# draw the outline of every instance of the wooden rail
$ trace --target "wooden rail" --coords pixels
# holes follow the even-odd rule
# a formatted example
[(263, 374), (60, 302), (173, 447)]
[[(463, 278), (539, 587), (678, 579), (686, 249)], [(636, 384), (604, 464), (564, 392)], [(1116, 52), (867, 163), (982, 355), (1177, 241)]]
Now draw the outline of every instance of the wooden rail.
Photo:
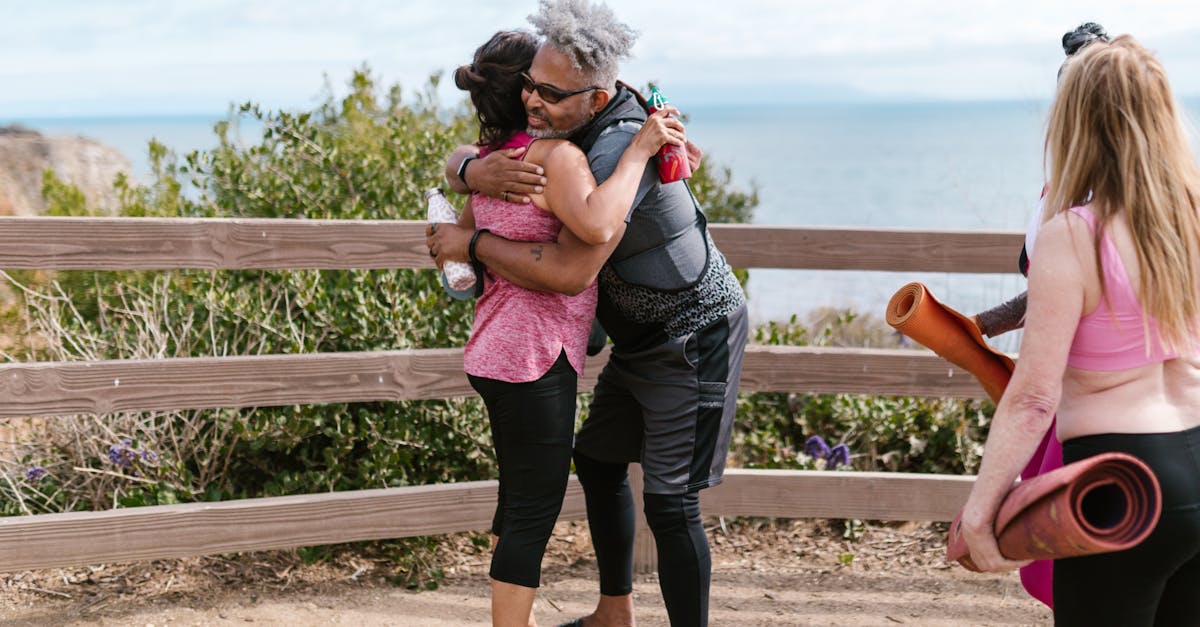
[[(0, 269), (160, 270), (186, 268), (209, 269), (274, 269), (433, 268), (424, 243), (424, 222), (282, 219), (94, 218), (0, 217)], [(1016, 231), (925, 230), (896, 228), (805, 227), (713, 224), (710, 229), (718, 245), (734, 267), (929, 272), (1013, 273), (1024, 235)]]
[[(135, 561), (479, 530), (490, 526), (497, 486), (495, 481), (478, 482), (253, 499), (21, 517), (0, 517), (0, 572), (95, 563)], [(968, 477), (890, 473), (747, 470), (730, 469), (722, 485), (702, 492), (703, 512), (730, 516), (811, 517), (848, 517), (869, 519), (949, 521), (965, 499), (974, 478)], [(559, 520), (579, 520), (585, 517), (582, 492), (572, 476)]]
[[(421, 400), (475, 395), (462, 371), (462, 349), (428, 349), (395, 351), (226, 357), (0, 364), (0, 417), (219, 408), (368, 401)], [(986, 398), (981, 386), (971, 376), (927, 351), (888, 349), (856, 349), (749, 345), (746, 352), (741, 381), (741, 391), (793, 391), (972, 398)], [(589, 360), (580, 391), (590, 390), (607, 359), (607, 352)]]

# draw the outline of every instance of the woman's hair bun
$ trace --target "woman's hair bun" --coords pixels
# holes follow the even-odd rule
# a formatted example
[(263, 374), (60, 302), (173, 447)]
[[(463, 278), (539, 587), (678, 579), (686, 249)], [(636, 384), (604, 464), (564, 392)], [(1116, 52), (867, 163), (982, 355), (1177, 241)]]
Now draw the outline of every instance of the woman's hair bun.
[(1102, 26), (1094, 22), (1086, 22), (1073, 30), (1064, 34), (1062, 38), (1062, 44), (1064, 52), (1066, 56), (1071, 56), (1094, 41), (1109, 41), (1108, 34)]

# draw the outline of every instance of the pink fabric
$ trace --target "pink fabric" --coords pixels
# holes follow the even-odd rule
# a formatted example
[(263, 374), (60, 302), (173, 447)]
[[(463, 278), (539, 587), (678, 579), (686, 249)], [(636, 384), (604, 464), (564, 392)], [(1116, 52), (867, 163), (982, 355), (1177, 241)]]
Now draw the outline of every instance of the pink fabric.
[[(477, 300), (472, 333), (464, 350), (464, 370), (471, 375), (515, 383), (534, 381), (546, 373), (564, 351), (568, 360), (577, 373), (582, 374), (585, 359), (586, 341), (595, 312), (597, 293), (595, 283), (576, 296), (529, 290), (518, 286), (488, 270), (483, 295)], [(562, 223), (554, 214), (532, 205), (507, 202), (477, 193), (470, 197), (476, 226), (511, 240), (548, 242), (557, 239)], [(500, 148), (526, 146), (533, 141), (527, 134), (520, 133)]]
[[(1062, 446), (1057, 437), (1056, 430), (1056, 421), (1052, 421), (1039, 447), (1021, 474), (1021, 480), (1027, 480), (1063, 466)], [(1034, 598), (1053, 608), (1052, 586), (1053, 582), (1053, 560), (1037, 560), (1020, 569), (1020, 579), (1025, 590)]]
[[(1101, 239), (1100, 252), (1105, 294), (1105, 301), (1092, 312), (1080, 319), (1068, 358), (1068, 365), (1076, 368), (1101, 371), (1126, 370), (1175, 358), (1177, 355), (1163, 351), (1158, 341), (1157, 324), (1153, 319), (1148, 320), (1151, 340), (1148, 347), (1142, 323), (1146, 318), (1115, 245), (1106, 233)], [(1071, 212), (1083, 218), (1095, 232), (1095, 218), (1088, 206), (1070, 208)]]

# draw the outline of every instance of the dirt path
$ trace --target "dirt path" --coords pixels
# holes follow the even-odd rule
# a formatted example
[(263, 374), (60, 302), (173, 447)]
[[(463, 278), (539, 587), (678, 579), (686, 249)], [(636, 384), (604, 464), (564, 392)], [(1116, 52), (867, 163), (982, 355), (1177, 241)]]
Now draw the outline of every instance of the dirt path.
[[(488, 624), (487, 555), (465, 542), (447, 563), (447, 575), (438, 590), (417, 592), (395, 587), (372, 575), (371, 563), (346, 554), (330, 562), (308, 566), (282, 552), (164, 562), (119, 568), (42, 571), (0, 578), (0, 625), (355, 625), (450, 626)], [(940, 531), (932, 528), (869, 528), (857, 543), (843, 542), (826, 527), (811, 522), (713, 532), (714, 570), (711, 605), (711, 625), (1035, 625), (1051, 623), (1049, 612), (1022, 592), (1016, 575), (976, 575), (940, 563)], [(553, 625), (588, 612), (595, 600), (594, 564), (586, 554), (586, 532), (577, 525), (561, 525), (551, 545), (536, 611), (540, 625)], [(650, 627), (668, 624), (653, 574), (638, 578), (634, 588), (640, 626)]]

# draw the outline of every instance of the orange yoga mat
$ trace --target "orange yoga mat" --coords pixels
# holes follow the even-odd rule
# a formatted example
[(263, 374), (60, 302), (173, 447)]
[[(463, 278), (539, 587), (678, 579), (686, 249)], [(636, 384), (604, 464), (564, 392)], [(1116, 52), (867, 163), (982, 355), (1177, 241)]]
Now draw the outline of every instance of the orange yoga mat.
[[(1156, 477), (1144, 462), (1126, 453), (1106, 453), (1079, 461), (1019, 483), (1005, 498), (998, 511), (995, 526), (1001, 554), (1012, 560), (1065, 558), (1127, 549), (1137, 545), (1153, 531), (1161, 513), (1161, 493)], [(957, 561), (970, 570), (977, 570), (961, 535), (961, 513), (952, 523), (947, 550), (947, 561)]]
[(1011, 376), (1014, 366), (1012, 359), (988, 345), (976, 325), (971, 319), (939, 302), (923, 283), (915, 282), (901, 287), (889, 301), (886, 314), (887, 323), (905, 335), (926, 347), (953, 364), (965, 370), (976, 378), (993, 401), (998, 402)]

